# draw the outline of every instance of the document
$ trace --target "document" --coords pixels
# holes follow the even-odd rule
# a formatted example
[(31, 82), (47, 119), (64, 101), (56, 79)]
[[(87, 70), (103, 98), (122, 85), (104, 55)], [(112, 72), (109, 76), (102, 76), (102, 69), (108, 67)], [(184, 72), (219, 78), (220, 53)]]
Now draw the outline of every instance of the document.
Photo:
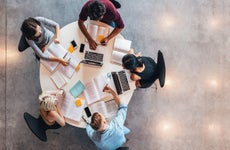
[(106, 118), (110, 120), (113, 118), (116, 113), (118, 109), (118, 107), (114, 99), (108, 99), (110, 100), (99, 101), (89, 106), (89, 107), (91, 114), (96, 113), (94, 112), (98, 112), (104, 115), (105, 117)]
[(62, 74), (58, 71), (55, 71), (55, 73), (53, 73), (50, 77), (55, 84), (58, 89), (62, 88), (67, 82), (66, 81)]
[(106, 97), (110, 96), (110, 94), (106, 92), (103, 92), (103, 88), (104, 88), (106, 84), (108, 84), (107, 78), (106, 75), (100, 75), (95, 78), (91, 80), (85, 84), (85, 89), (83, 93), (84, 96), (88, 105), (89, 105), (97, 101)]
[(90, 23), (88, 23), (87, 28), (87, 30), (89, 34), (92, 38), (92, 39), (98, 43), (99, 45), (101, 40), (109, 35), (109, 28), (107, 27), (105, 27), (97, 25)]
[(65, 99), (61, 101), (58, 101), (58, 107), (61, 111), (65, 117), (79, 122), (82, 116), (83, 108), (84, 110), (85, 100), (82, 99), (81, 102), (81, 106), (76, 106), (75, 101), (76, 103), (76, 99), (71, 95), (72, 94), (66, 93)]
[(131, 45), (132, 41), (120, 38), (116, 38), (114, 44), (114, 48), (112, 52), (112, 57), (111, 61), (116, 63), (120, 65), (122, 64), (122, 60), (123, 56), (127, 54), (131, 48)]
[(80, 60), (74, 57), (72, 54), (68, 53), (65, 58), (65, 61), (66, 59), (69, 63), (69, 65), (67, 66), (60, 65), (57, 70), (70, 79), (70, 77), (71, 79), (73, 75), (77, 70), (78, 72), (79, 67), (77, 66), (80, 65)]
[(70, 89), (70, 92), (75, 99), (77, 97), (84, 91), (85, 87), (81, 81), (79, 79), (76, 84)]
[[(68, 52), (68, 51), (59, 44), (51, 43), (48, 48), (44, 51), (44, 53), (51, 57), (53, 57), (64, 58)], [(41, 59), (41, 63), (51, 72), (52, 72), (56, 69), (59, 64), (59, 62), (57, 62), (46, 60)]]

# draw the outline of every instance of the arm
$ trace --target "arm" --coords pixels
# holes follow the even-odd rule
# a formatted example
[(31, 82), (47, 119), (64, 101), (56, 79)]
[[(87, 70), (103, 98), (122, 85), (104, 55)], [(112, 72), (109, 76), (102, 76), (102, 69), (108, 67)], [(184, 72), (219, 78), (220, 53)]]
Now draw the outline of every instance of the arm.
[(92, 38), (89, 34), (84, 24), (84, 21), (80, 19), (79, 18), (78, 23), (79, 27), (83, 34), (85, 36), (89, 43), (90, 48), (94, 50), (97, 48), (97, 44)]
[(49, 117), (50, 117), (54, 120), (61, 126), (63, 126), (61, 127), (65, 126), (65, 121), (64, 117), (61, 112), (60, 112), (58, 108), (57, 107), (57, 111), (52, 111), (49, 113)]
[(107, 92), (111, 94), (112, 94), (114, 99), (118, 106), (119, 105), (121, 104), (120, 99), (113, 89), (112, 89), (108, 86), (106, 85), (103, 90), (103, 92)]
[(91, 138), (93, 137), (93, 133), (95, 132), (94, 129), (89, 125), (91, 124), (87, 124), (86, 127), (86, 131), (88, 136)]
[(60, 43), (59, 40), (60, 31), (59, 33), (60, 29), (60, 28), (58, 23), (52, 20), (48, 19), (44, 17), (35, 17), (35, 19), (47, 26), (51, 27), (55, 29), (55, 34), (56, 32), (54, 42), (56, 43)]
[(121, 32), (122, 30), (122, 28), (114, 28), (114, 29), (106, 38), (102, 39), (101, 44), (103, 45), (107, 45), (107, 44), (109, 41), (111, 39)]

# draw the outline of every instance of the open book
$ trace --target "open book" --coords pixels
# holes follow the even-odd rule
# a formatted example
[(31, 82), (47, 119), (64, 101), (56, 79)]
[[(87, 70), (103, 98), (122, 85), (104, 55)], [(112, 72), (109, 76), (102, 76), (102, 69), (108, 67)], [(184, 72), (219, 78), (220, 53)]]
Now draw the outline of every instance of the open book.
[(90, 23), (88, 23), (87, 28), (87, 30), (89, 34), (92, 38), (93, 40), (99, 44), (100, 44), (100, 42), (101, 40), (109, 35), (109, 28), (107, 27), (97, 25)]
[(111, 95), (109, 93), (105, 92), (103, 92), (103, 89), (108, 82), (107, 83), (107, 79), (106, 75), (100, 75), (98, 76), (85, 84), (84, 83), (85, 87), (85, 91), (84, 89), (83, 94), (85, 98), (88, 105), (89, 105), (97, 101), (109, 96), (111, 97)]
[[(53, 44), (50, 44), (48, 48), (44, 51), (44, 53), (51, 57), (53, 57), (64, 58), (68, 52), (68, 51), (59, 44), (51, 43)], [(53, 72), (57, 67), (59, 63), (60, 62), (57, 62), (46, 60), (41, 59), (41, 63), (51, 72)]]
[(114, 48), (112, 52), (112, 57), (111, 61), (117, 63), (121, 65), (122, 64), (122, 60), (123, 56), (127, 54), (129, 51), (131, 47), (131, 41), (129, 40), (124, 39), (120, 38), (116, 38), (114, 44)]
[(106, 99), (108, 100), (100, 101), (99, 101), (89, 106), (90, 111), (93, 116), (93, 113), (98, 112), (104, 115), (105, 117), (106, 118), (110, 120), (113, 118), (116, 113), (118, 109), (118, 105), (116, 103), (114, 99)]
[(66, 94), (65, 99), (61, 101), (58, 101), (58, 107), (61, 111), (65, 117), (79, 122), (82, 116), (82, 112), (84, 108), (85, 102), (85, 100), (81, 100), (81, 106), (76, 106), (75, 101), (76, 101), (74, 97), (71, 94), (67, 93)]
[(76, 58), (71, 54), (68, 53), (65, 58), (65, 60), (68, 60), (69, 61), (69, 65), (67, 66), (60, 65), (57, 70), (70, 79), (77, 70), (78, 72), (79, 67), (77, 66), (80, 64), (80, 60)]

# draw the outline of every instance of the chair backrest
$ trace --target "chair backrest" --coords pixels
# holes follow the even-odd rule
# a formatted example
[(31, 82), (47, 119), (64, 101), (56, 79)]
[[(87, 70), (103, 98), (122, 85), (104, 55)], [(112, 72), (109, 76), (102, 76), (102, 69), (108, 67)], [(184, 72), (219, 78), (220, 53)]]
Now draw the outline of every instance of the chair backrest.
[(46, 131), (47, 130), (41, 127), (41, 122), (42, 120), (38, 118), (33, 117), (33, 116), (26, 112), (24, 114), (24, 118), (27, 124), (27, 125), (34, 135), (40, 139), (40, 140), (46, 142), (47, 140)]
[(157, 71), (159, 82), (161, 87), (163, 87), (165, 82), (166, 69), (163, 55), (161, 51), (159, 49), (158, 53), (157, 62)]
[(26, 40), (24, 35), (21, 35), (18, 46), (18, 50), (21, 52), (22, 52), (28, 48), (29, 47), (30, 47)]

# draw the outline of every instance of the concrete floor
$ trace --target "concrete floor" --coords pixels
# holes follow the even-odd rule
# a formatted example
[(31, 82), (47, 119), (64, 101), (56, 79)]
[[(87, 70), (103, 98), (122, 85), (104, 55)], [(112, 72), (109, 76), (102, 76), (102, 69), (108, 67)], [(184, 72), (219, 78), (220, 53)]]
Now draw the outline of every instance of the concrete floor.
[[(157, 50), (161, 49), (165, 58), (167, 69), (166, 84), (164, 88), (156, 91), (154, 87), (147, 89), (140, 89), (136, 90), (129, 105), (127, 120), (127, 126), (131, 129), (131, 133), (127, 136), (130, 140), (126, 144), (132, 150), (230, 150), (230, 98), (230, 52), (228, 49), (230, 46), (230, 0), (174, 0), (119, 0), (123, 7), (119, 10), (125, 22), (125, 29), (121, 32), (125, 38), (133, 41), (132, 46), (136, 51), (142, 51), (143, 54), (156, 58)], [(57, 21), (62, 27), (65, 25), (78, 19), (78, 15), (85, 0), (68, 0), (58, 1), (38, 0), (34, 1), (28, 0), (0, 0), (0, 49), (1, 53), (0, 58), (0, 114), (0, 149), (15, 150), (53, 150), (65, 149), (72, 150), (91, 150), (96, 149), (93, 144), (88, 138), (84, 130), (68, 125), (61, 129), (57, 130), (51, 130), (47, 132), (48, 142), (44, 143), (40, 141), (30, 132), (25, 123), (22, 115), (26, 111), (36, 116), (38, 116), (37, 97), (41, 91), (39, 79), (39, 63), (35, 58), (30, 48), (21, 54), (17, 50), (18, 41), (21, 35), (20, 30), (20, 26), (23, 20), (30, 16), (44, 16)]]

